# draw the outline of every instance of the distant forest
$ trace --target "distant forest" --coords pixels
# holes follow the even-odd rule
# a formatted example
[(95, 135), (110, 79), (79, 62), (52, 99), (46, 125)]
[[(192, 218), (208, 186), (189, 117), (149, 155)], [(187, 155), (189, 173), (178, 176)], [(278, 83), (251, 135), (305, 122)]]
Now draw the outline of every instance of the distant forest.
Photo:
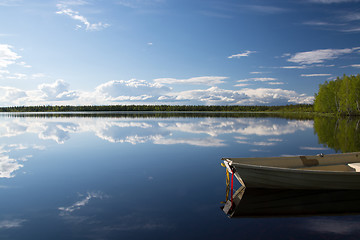
[(237, 105), (229, 106), (219, 106), (213, 105), (209, 106), (197, 105), (115, 105), (93, 106), (26, 106), (4, 107), (0, 107), (0, 112), (92, 112), (112, 112), (135, 111), (141, 111), (174, 112), (172, 111), (181, 112), (251, 112), (313, 112), (313, 105), (309, 104), (293, 104), (295, 105), (275, 106), (241, 106)]
[(360, 115), (360, 76), (359, 74), (356, 76), (347, 76), (345, 75), (341, 78), (338, 77), (336, 80), (327, 82), (326, 80), (324, 84), (320, 84), (318, 93), (315, 96), (314, 105), (314, 109), (316, 112), (329, 113), (333, 113), (339, 115)]

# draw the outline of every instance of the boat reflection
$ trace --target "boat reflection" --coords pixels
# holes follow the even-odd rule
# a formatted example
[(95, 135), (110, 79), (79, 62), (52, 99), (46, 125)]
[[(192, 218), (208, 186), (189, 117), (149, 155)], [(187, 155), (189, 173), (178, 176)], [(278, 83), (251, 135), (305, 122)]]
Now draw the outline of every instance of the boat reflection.
[(240, 188), (233, 194), (232, 203), (228, 199), (222, 210), (231, 218), (274, 217), (291, 217), (314, 216), (351, 215), (360, 214), (360, 190), (295, 190), (261, 189), (250, 189)]

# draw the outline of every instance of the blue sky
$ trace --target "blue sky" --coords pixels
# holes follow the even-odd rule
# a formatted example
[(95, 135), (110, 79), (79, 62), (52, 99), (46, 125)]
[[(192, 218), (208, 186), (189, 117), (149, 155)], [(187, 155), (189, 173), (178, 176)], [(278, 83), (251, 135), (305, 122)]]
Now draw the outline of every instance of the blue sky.
[(358, 74), (360, 69), (360, 0), (255, 0), (251, 1), (231, 0), (71, 0), (67, 1), (37, 0), (0, 0), (0, 106), (25, 105), (93, 105), (116, 104), (137, 104), (256, 105), (271, 105), (303, 103), (311, 103), (320, 83), (334, 79), (338, 76)]

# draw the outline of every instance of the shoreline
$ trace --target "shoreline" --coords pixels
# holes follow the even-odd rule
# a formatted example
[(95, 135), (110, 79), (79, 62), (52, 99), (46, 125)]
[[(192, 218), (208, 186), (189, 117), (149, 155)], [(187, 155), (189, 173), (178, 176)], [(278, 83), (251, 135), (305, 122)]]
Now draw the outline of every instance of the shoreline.
[(70, 112), (138, 112), (186, 112), (237, 112), (235, 113), (244, 112), (298, 112), (302, 113), (307, 112), (314, 112), (313, 105), (307, 104), (299, 104), (297, 105), (266, 106), (257, 106), (225, 105), (227, 106), (221, 105), (109, 105), (91, 106), (93, 105), (73, 106), (68, 105), (66, 106), (51, 105), (45, 106), (18, 106), (0, 107), (0, 112)]

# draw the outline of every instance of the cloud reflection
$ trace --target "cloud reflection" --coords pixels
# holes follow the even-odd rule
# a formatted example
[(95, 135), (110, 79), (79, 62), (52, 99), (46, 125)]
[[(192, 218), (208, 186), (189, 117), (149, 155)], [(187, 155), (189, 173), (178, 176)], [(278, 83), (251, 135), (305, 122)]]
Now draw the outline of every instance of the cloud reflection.
[(278, 136), (282, 135), (295, 133), (297, 131), (303, 131), (313, 127), (313, 121), (307, 120), (306, 121), (302, 120), (289, 120), (285, 121), (275, 122), (271, 119), (250, 119), (246, 122), (240, 118), (238, 121), (239, 128), (237, 128), (237, 132), (243, 135), (271, 136)]
[(0, 229), (4, 229), (17, 228), (22, 227), (22, 224), (27, 221), (24, 219), (15, 219), (11, 220), (6, 220), (0, 221)]
[[(90, 133), (99, 138), (112, 143), (123, 144), (144, 144), (171, 145), (184, 144), (199, 147), (222, 147), (227, 146), (229, 137), (239, 144), (246, 144), (258, 147), (270, 147), (280, 144), (283, 140), (280, 136), (306, 130), (313, 127), (313, 121), (292, 120), (272, 118), (178, 118), (67, 118), (43, 118), (28, 117), (24, 118), (2, 118), (0, 125), (0, 136), (7, 144), (0, 145), (0, 178), (12, 178), (15, 172), (23, 167), (23, 162), (30, 158), (32, 154), (31, 150), (44, 150), (52, 142), (59, 144), (64, 144), (75, 134)], [(23, 139), (31, 140), (35, 134), (39, 139), (44, 141), (41, 145), (31, 144), (26, 144)], [(12, 157), (13, 151), (23, 151), (23, 156)], [(250, 151), (264, 151), (260, 149), (250, 149)], [(302, 149), (310, 149), (308, 146)]]
[(10, 123), (0, 125), (1, 136), (16, 136), (28, 133), (36, 133), (41, 140), (52, 140), (59, 144), (63, 144), (70, 139), (71, 134), (87, 132), (92, 132), (98, 137), (104, 140), (114, 143), (123, 143), (138, 144), (142, 143), (165, 144), (187, 144), (197, 146), (225, 146), (223, 135), (235, 134), (240, 143), (245, 143), (248, 136), (252, 135), (257, 136), (274, 136), (265, 142), (253, 141), (252, 145), (273, 145), (283, 140), (277, 137), (286, 134), (291, 134), (297, 131), (303, 131), (313, 127), (313, 121), (309, 121), (263, 118), (235, 118), (231, 119), (215, 118), (182, 119), (127, 119), (92, 118), (93, 119), (75, 118), (71, 119), (67, 118), (63, 118), (50, 119), (52, 118), (40, 119), (26, 118), (21, 122), (17, 119)]
[(68, 215), (75, 211), (80, 209), (85, 206), (89, 203), (91, 199), (97, 199), (95, 198), (102, 199), (106, 197), (106, 195), (100, 192), (87, 192), (85, 196), (82, 199), (67, 207), (59, 207), (60, 213), (59, 215), (61, 216)]
[(0, 136), (3, 137), (11, 137), (19, 135), (26, 133), (27, 129), (27, 125), (19, 122), (15, 119), (14, 121), (8, 122), (0, 122)]
[(136, 212), (131, 214), (120, 216), (114, 221), (116, 223), (109, 225), (100, 227), (95, 230), (98, 232), (103, 232), (107, 233), (112, 232), (135, 231), (144, 231), (167, 230), (175, 229), (175, 225), (169, 223), (168, 219), (165, 219), (153, 217), (151, 212), (148, 214), (141, 214)]
[(8, 156), (0, 156), (0, 178), (10, 178), (14, 177), (13, 172), (24, 166), (14, 159), (13, 159)]
[(170, 139), (162, 138), (155, 141), (154, 140), (154, 144), (162, 144), (166, 145), (179, 144), (187, 144), (195, 146), (206, 147), (216, 147), (225, 146), (227, 145), (223, 143), (223, 140), (213, 138), (195, 139)]
[(360, 223), (357, 221), (348, 220), (334, 219), (315, 219), (313, 220), (309, 220), (306, 224), (306, 228), (307, 228), (312, 231), (323, 233), (330, 233), (342, 235), (348, 235), (353, 234), (357, 232), (360, 232)]
[(27, 155), (25, 151), (25, 154), (15, 158), (10, 157), (10, 153), (16, 151), (21, 151), (29, 149), (43, 149), (43, 146), (32, 144), (33, 145), (19, 144), (8, 144), (6, 145), (0, 145), (0, 178), (11, 178), (15, 176), (14, 173), (16, 171), (23, 167), (22, 163), (32, 157), (32, 155), (28, 154)]
[(77, 132), (78, 125), (74, 123), (65, 122), (61, 122), (59, 123), (48, 123), (45, 125), (43, 125), (43, 129), (44, 130), (39, 133), (39, 138), (45, 140), (50, 139), (55, 141), (60, 144), (62, 144), (71, 137), (68, 135), (73, 132), (73, 133)]

